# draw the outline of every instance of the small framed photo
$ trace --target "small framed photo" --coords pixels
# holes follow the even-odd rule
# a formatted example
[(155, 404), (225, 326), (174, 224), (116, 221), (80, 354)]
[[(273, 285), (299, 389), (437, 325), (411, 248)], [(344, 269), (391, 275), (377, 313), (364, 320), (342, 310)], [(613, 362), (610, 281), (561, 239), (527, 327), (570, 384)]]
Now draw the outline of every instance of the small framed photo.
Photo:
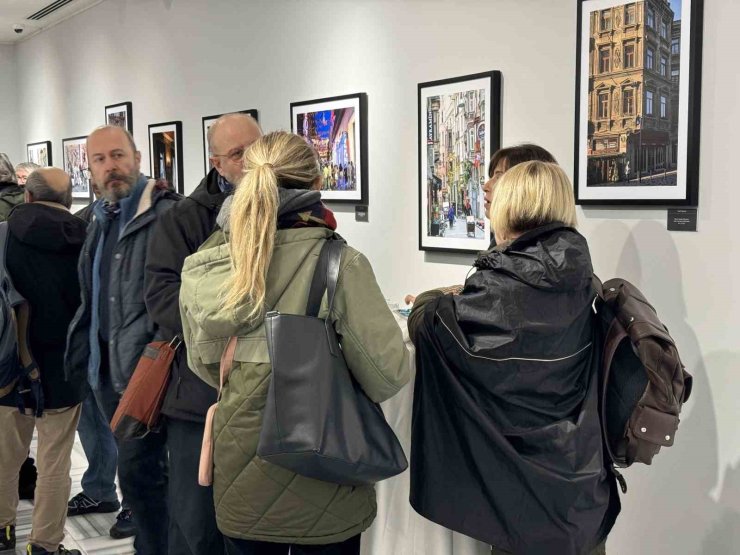
[(69, 174), (72, 184), (72, 195), (73, 199), (79, 199), (89, 201), (93, 201), (93, 194), (91, 184), (91, 176), (87, 152), (86, 140), (86, 136), (62, 139), (63, 170)]
[(574, 183), (576, 202), (582, 205), (627, 205), (696, 206), (698, 202), (701, 65), (703, 0), (577, 0), (577, 17), (575, 157)]
[(357, 93), (348, 95), (291, 103), (291, 131), (301, 136), (314, 147), (318, 155), (323, 179), (321, 193), (323, 201), (368, 205), (367, 138), (367, 93)]
[(169, 122), (149, 125), (149, 142), (150, 176), (155, 179), (166, 180), (179, 194), (184, 194), (182, 143), (182, 121), (173, 121)]
[(125, 128), (131, 133), (133, 133), (132, 102), (125, 102), (107, 106), (105, 108), (105, 121), (107, 125), (113, 125)]
[(53, 166), (52, 157), (51, 141), (43, 141), (41, 142), (27, 144), (27, 161), (33, 163), (37, 164), (42, 167)]
[(249, 115), (258, 122), (258, 110), (254, 109), (248, 109), (246, 110), (242, 110), (235, 112), (227, 112), (222, 114), (218, 114), (210, 116), (206, 116), (202, 118), (202, 127), (204, 154), (204, 170), (207, 175), (213, 166), (210, 161), (210, 147), (208, 139), (208, 131), (213, 123), (219, 118), (227, 113), (241, 113)]
[(491, 227), (485, 213), (483, 185), (487, 179), (487, 166), (493, 152), (500, 148), (501, 126), (501, 74), (498, 70), (418, 84), (419, 200), (419, 250), (475, 253), (487, 249), (490, 244)]

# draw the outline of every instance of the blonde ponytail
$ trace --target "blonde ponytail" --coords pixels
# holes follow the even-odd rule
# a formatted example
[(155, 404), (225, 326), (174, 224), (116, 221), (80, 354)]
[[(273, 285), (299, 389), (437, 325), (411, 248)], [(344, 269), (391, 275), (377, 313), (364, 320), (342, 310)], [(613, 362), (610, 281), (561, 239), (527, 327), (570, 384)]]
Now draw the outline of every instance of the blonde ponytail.
[(222, 306), (226, 309), (234, 309), (245, 301), (250, 304), (247, 320), (261, 317), (266, 295), (266, 278), (274, 248), (279, 202), (278, 188), (281, 180), (287, 179), (293, 183), (304, 184), (307, 190), (319, 175), (319, 167), (315, 152), (305, 141), (296, 135), (283, 132), (275, 132), (264, 136), (250, 146), (244, 154), (245, 174), (237, 188), (232, 202), (229, 221), (232, 274), (227, 282)]

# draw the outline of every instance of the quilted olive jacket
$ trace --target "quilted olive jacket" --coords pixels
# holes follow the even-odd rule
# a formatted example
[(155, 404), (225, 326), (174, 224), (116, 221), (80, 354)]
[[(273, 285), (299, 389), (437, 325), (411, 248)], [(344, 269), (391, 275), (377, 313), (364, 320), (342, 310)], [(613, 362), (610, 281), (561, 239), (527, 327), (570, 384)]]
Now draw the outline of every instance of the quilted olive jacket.
[[(344, 541), (369, 527), (376, 514), (375, 492), (373, 486), (359, 487), (341, 486), (304, 477), (261, 460), (256, 452), (271, 372), (263, 322), (251, 326), (244, 317), (246, 306), (229, 311), (221, 310), (219, 298), (231, 269), (226, 235), (218, 230), (197, 252), (186, 259), (183, 269), (180, 303), (190, 368), (207, 383), (218, 387), (220, 358), (229, 336), (239, 337), (232, 368), (214, 419), (214, 495), (218, 528), (229, 537), (263, 541), (305, 544), (324, 544)], [(348, 366), (369, 397), (378, 402), (393, 396), (409, 379), (409, 356), (400, 330), (386, 304), (367, 258), (347, 246), (343, 253), (333, 312), (330, 316), (340, 337)], [(267, 278), (267, 307), (287, 313), (304, 314), (311, 280), (321, 247), (332, 231), (322, 228), (278, 230), (274, 252)], [(328, 309), (325, 298), (320, 317), (326, 317)]]

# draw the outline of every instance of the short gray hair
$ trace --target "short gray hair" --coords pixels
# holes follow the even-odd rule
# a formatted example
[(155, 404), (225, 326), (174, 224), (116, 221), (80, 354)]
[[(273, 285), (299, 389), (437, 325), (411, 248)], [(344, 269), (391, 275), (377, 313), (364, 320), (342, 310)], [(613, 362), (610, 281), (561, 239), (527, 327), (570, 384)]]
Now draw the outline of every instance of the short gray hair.
[(33, 162), (22, 162), (17, 164), (15, 168), (16, 174), (18, 171), (25, 170), (29, 174), (38, 169), (43, 167)]
[(72, 204), (72, 186), (70, 181), (65, 191), (60, 192), (56, 190), (48, 185), (44, 177), (43, 172), (34, 172), (29, 175), (26, 183), (25, 190), (32, 196), (32, 202), (44, 201), (61, 204), (67, 208), (70, 208)]
[(0, 183), (8, 183), (17, 184), (17, 180), (14, 168), (8, 156), (4, 153), (0, 153)]

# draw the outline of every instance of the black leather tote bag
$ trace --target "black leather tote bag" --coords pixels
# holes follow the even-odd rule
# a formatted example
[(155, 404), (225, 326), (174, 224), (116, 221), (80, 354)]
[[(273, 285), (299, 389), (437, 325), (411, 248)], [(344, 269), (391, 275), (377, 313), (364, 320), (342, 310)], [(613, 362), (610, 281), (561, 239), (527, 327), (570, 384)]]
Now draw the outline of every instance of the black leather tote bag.
[(257, 453), (263, 459), (301, 475), (328, 482), (353, 486), (371, 484), (401, 473), (408, 465), (404, 452), (378, 405), (365, 394), (348, 369), (332, 322), (317, 317), (325, 289), (331, 314), (338, 277), (343, 240), (328, 240), (322, 249), (313, 278), (305, 316), (267, 312), (265, 319), (267, 341), (272, 371)]

